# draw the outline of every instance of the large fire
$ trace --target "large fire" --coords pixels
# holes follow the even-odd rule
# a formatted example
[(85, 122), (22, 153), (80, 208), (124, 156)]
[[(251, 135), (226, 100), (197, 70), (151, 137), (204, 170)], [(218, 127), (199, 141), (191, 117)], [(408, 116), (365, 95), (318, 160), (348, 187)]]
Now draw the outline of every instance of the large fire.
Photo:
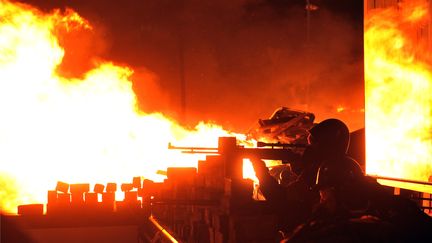
[[(58, 70), (65, 52), (59, 41), (62, 33), (92, 28), (88, 22), (72, 10), (56, 11), (47, 14), (26, 5), (0, 1), (0, 203), (1, 211), (15, 212), (18, 204), (46, 202), (46, 190), (54, 187), (58, 180), (74, 183), (87, 182), (91, 183), (128, 182), (134, 176), (142, 176), (159, 181), (164, 177), (155, 173), (170, 166), (196, 166), (199, 157), (167, 149), (168, 142), (187, 146), (216, 147), (218, 136), (233, 135), (243, 139), (243, 135), (230, 133), (217, 125), (201, 123), (193, 130), (185, 129), (173, 120), (159, 113), (147, 114), (137, 109), (135, 96), (130, 80), (133, 70), (128, 67), (116, 65), (110, 62), (100, 62), (81, 79), (63, 77)], [(420, 0), (402, 4), (398, 7), (369, 11), (365, 17), (365, 60), (367, 167), (368, 174), (422, 181), (428, 181), (432, 173), (432, 96), (432, 79), (430, 49), (430, 39), (424, 40), (431, 19), (427, 2)]]
[(202, 123), (193, 130), (187, 130), (162, 114), (145, 114), (136, 108), (136, 98), (129, 78), (134, 71), (127, 67), (115, 65), (109, 62), (101, 62), (93, 69), (87, 72), (82, 79), (68, 79), (58, 74), (57, 67), (61, 64), (65, 51), (59, 44), (59, 33), (92, 28), (89, 23), (72, 10), (67, 10), (63, 13), (58, 10), (48, 14), (42, 12), (27, 5), (15, 4), (5, 1), (0, 1), (0, 189), (0, 201), (1, 211), (15, 212), (18, 204), (46, 202), (46, 191), (54, 188), (58, 180), (74, 183), (84, 183), (130, 182), (133, 176), (143, 176), (157, 181), (164, 178), (155, 171), (164, 170), (170, 166), (196, 166), (198, 159), (197, 155), (183, 155), (179, 151), (167, 150), (168, 142), (188, 146), (217, 147), (218, 136), (235, 136), (242, 138), (240, 134), (232, 134), (215, 125)]
[(431, 39), (430, 34), (430, 17), (428, 1), (405, 1), (396, 6), (391, 8), (372, 10), (365, 15), (365, 76), (366, 98), (366, 133), (367, 173), (381, 176), (427, 182), (432, 175), (432, 95), (432, 78), (430, 48)]

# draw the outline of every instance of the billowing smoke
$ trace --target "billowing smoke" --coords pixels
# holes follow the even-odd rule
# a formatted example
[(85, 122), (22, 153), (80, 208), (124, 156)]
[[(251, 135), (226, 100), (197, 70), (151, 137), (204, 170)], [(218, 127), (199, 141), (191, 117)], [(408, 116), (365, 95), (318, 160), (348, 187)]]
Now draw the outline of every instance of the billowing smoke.
[(160, 111), (188, 125), (193, 125), (201, 120), (210, 120), (239, 132), (244, 132), (260, 118), (267, 118), (277, 107), (284, 106), (314, 112), (319, 120), (329, 117), (337, 117), (346, 121), (352, 130), (364, 126), (363, 55), (363, 1), (339, 1), (331, 0), (311, 1), (318, 9), (309, 12), (305, 10), (305, 1), (271, 0), (203, 1), (191, 0), (172, 1), (168, 0), (83, 1), (55, 1), (29, 0), (24, 2), (38, 6), (44, 10), (71, 7), (95, 26), (88, 34), (67, 36), (63, 40), (64, 44), (74, 46), (73, 52), (67, 53), (60, 71), (69, 76), (80, 76), (99, 59), (114, 60), (134, 68), (134, 90), (138, 96), (140, 108), (147, 112)]

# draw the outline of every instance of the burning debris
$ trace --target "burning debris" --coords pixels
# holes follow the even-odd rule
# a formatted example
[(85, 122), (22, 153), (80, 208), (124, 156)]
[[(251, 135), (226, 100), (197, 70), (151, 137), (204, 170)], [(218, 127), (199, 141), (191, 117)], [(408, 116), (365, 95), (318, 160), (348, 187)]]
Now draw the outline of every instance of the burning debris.
[(267, 119), (259, 119), (257, 128), (252, 128), (247, 135), (253, 139), (259, 141), (265, 141), (274, 143), (278, 142), (288, 144), (306, 144), (307, 142), (308, 130), (313, 127), (314, 123), (315, 115), (309, 112), (293, 110), (286, 107), (280, 107)]

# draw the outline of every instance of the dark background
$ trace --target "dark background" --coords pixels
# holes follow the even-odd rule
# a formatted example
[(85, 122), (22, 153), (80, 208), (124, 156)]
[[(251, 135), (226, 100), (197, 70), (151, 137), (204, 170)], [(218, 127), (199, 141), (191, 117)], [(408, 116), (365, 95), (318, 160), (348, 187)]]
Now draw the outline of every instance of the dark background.
[[(268, 118), (280, 105), (315, 113), (318, 121), (331, 117), (343, 119), (353, 131), (364, 126), (363, 46), (363, 0), (331, 0), (309, 1), (319, 8), (309, 12), (305, 10), (306, 1), (294, 0), (136, 0), (110, 1), (90, 0), (27, 0), (22, 2), (36, 6), (44, 11), (51, 11), (56, 8), (63, 10), (68, 6), (88, 20), (93, 27), (93, 31), (82, 31), (64, 36), (59, 40), (66, 48), (65, 58), (58, 71), (68, 77), (80, 77), (95, 65), (94, 60), (108, 60), (131, 67), (135, 72), (132, 78), (134, 90), (137, 95), (140, 109), (146, 112), (161, 112), (188, 126), (194, 126), (199, 120), (212, 121), (236, 132), (245, 132), (261, 118)], [(340, 106), (345, 108), (338, 112)]]

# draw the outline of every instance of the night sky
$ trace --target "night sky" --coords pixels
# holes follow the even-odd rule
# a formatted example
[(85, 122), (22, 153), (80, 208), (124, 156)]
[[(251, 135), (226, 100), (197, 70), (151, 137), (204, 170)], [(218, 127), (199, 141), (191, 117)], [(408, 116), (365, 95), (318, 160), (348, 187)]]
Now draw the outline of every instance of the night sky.
[[(146, 112), (161, 112), (188, 126), (194, 126), (199, 120), (212, 121), (236, 132), (245, 132), (257, 123), (258, 118), (268, 118), (276, 108), (283, 106), (315, 113), (318, 121), (334, 116), (346, 121), (352, 130), (364, 127), (363, 49), (363, 0), (332, 0), (310, 1), (319, 8), (308, 13), (305, 9), (305, 1), (295, 0), (225, 0), (219, 1), (199, 0), (125, 0), (121, 1), (81, 0), (65, 1), (28, 0), (23, 2), (36, 6), (45, 12), (57, 8), (72, 8), (93, 25), (93, 32), (70, 34), (59, 41), (68, 48), (63, 63), (58, 70), (66, 77), (80, 77), (94, 65), (93, 60), (108, 60), (131, 67), (135, 72), (132, 78), (134, 88), (141, 109)], [(346, 108), (341, 112), (337, 112), (338, 105)]]

